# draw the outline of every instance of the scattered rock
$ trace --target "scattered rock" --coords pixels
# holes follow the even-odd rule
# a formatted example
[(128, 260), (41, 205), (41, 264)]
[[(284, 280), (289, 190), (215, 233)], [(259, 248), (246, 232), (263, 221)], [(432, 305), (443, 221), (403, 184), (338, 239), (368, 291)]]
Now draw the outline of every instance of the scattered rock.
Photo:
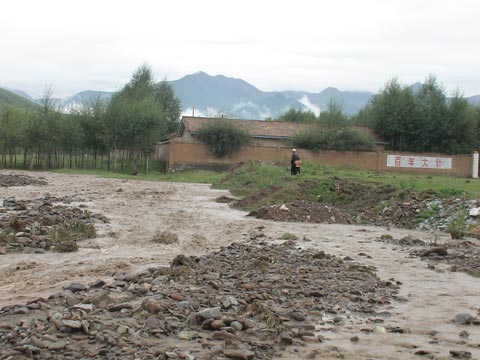
[(175, 234), (170, 232), (164, 231), (161, 232), (156, 234), (155, 234), (152, 240), (153, 242), (167, 245), (177, 243), (179, 242), (178, 236)]
[[(313, 323), (320, 311), (333, 314), (339, 319), (346, 319), (349, 313), (372, 315), (378, 313), (378, 308), (397, 295), (398, 289), (394, 282), (381, 281), (375, 274), (375, 268), (345, 262), (338, 257), (305, 249), (298, 249), (287, 242), (279, 245), (259, 244), (255, 237), (254, 244), (232, 244), (222, 248), (216, 253), (198, 257), (177, 257), (170, 267), (157, 267), (138, 272), (127, 273), (120, 271), (113, 275), (114, 281), (97, 280), (88, 287), (79, 283), (68, 284), (60, 294), (30, 302), (25, 306), (6, 307), (0, 310), (0, 358), (19, 350), (21, 356), (49, 358), (130, 358), (133, 353), (136, 358), (181, 359), (213, 359), (219, 357), (237, 359), (271, 359), (285, 346), (319, 342), (324, 340), (315, 335)], [(187, 341), (188, 353), (168, 344)], [(306, 323), (306, 314), (312, 318), (312, 323)], [(18, 320), (27, 316), (29, 321)], [(12, 324), (4, 329), (3, 324)], [(342, 320), (335, 325), (342, 326)]]
[(227, 309), (231, 307), (238, 306), (239, 304), (237, 299), (233, 296), (227, 296), (223, 302), (222, 303), (223, 307)]
[(171, 265), (172, 267), (177, 266), (181, 266), (192, 267), (194, 264), (194, 259), (193, 261), (192, 257), (187, 257), (184, 255), (178, 255), (172, 260)]
[(450, 350), (449, 352), (451, 356), (455, 358), (466, 359), (471, 359), (472, 357), (472, 356), (471, 352), (466, 351)]
[(48, 182), (40, 178), (37, 178), (25, 175), (17, 174), (0, 174), (0, 187), (26, 186), (30, 185), (37, 186), (43, 186), (48, 185)]
[(294, 320), (299, 321), (304, 321), (306, 320), (305, 316), (302, 312), (298, 311), (293, 311), (295, 312), (290, 313), (290, 315)]
[(440, 247), (434, 247), (423, 251), (420, 255), (421, 257), (425, 257), (430, 256), (436, 254), (434, 255), (442, 256), (446, 256), (448, 253), (446, 248), (442, 246), (438, 246)]
[(480, 207), (475, 207), (477, 208), (473, 208), (469, 210), (469, 216), (474, 217), (480, 216)]
[(80, 208), (67, 205), (74, 200), (79, 201), (80, 199), (69, 197), (57, 198), (47, 195), (41, 198), (33, 200), (17, 200), (13, 198), (0, 200), (0, 232), (2, 245), (9, 253), (20, 252), (33, 252), (41, 254), (48, 250), (63, 252), (76, 251), (78, 247), (76, 241), (95, 237), (95, 229), (94, 224), (108, 221), (105, 217), (99, 214), (93, 214)]
[(422, 356), (426, 356), (432, 354), (432, 351), (426, 350), (420, 349), (422, 350), (418, 350), (414, 352), (415, 355)]
[(473, 322), (475, 319), (471, 314), (467, 313), (458, 313), (460, 314), (456, 314), (454, 318), (455, 323), (460, 325), (469, 324), (473, 323)]
[(374, 326), (374, 328), (372, 330), (373, 333), (378, 334), (386, 334), (387, 332), (385, 328), (386, 327), (380, 326)]
[(245, 351), (239, 350), (224, 350), (223, 354), (228, 358), (243, 360), (249, 360), (254, 358), (255, 354), (254, 352), (246, 350)]
[(78, 283), (71, 283), (71, 284), (64, 286), (63, 289), (66, 290), (70, 291), (73, 293), (87, 290), (87, 288), (85, 285)]
[(209, 319), (218, 319), (221, 315), (221, 308), (219, 307), (215, 307), (213, 308), (207, 308), (197, 312), (197, 316), (202, 319), (204, 320)]
[(177, 334), (179, 335), (177, 335), (180, 340), (184, 340), (189, 341), (194, 339), (198, 337), (198, 334), (194, 331), (182, 331)]

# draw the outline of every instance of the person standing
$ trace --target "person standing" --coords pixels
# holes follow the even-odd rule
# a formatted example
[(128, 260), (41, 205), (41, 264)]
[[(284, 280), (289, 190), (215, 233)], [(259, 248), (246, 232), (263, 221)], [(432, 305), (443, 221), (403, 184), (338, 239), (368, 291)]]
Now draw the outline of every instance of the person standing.
[(291, 175), (296, 175), (300, 173), (301, 167), (301, 161), (300, 157), (297, 152), (296, 149), (292, 149), (291, 166)]

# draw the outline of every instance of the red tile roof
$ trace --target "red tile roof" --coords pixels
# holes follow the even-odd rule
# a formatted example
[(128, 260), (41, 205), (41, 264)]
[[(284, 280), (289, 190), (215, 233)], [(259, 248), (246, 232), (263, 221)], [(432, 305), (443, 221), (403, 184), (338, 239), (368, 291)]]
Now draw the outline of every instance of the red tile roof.
[[(312, 127), (310, 124), (298, 123), (293, 123), (274, 121), (246, 120), (238, 119), (228, 119), (228, 121), (233, 123), (244, 130), (253, 137), (278, 138), (289, 138)], [(208, 122), (222, 120), (217, 118), (194, 117), (184, 116), (182, 118), (183, 126), (180, 131), (183, 132), (184, 129), (192, 133), (197, 132), (200, 127)]]
[[(201, 126), (211, 121), (226, 120), (235, 124), (244, 130), (253, 137), (268, 138), (290, 138), (298, 134), (313, 128), (316, 125), (310, 124), (273, 121), (252, 120), (238, 119), (216, 118), (182, 116), (182, 124), (178, 135), (181, 136), (185, 130), (193, 134), (197, 132)], [(355, 127), (361, 132), (372, 136), (377, 143), (382, 143), (382, 140), (372, 129), (362, 126)]]

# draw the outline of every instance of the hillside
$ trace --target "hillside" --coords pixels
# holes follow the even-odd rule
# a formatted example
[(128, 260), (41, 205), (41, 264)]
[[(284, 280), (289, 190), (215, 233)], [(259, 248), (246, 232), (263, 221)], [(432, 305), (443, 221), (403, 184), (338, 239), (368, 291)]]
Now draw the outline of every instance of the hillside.
[(238, 118), (263, 119), (267, 117), (274, 117), (280, 115), (290, 108), (308, 109), (302, 104), (294, 99), (279, 93), (271, 92), (263, 92), (252, 85), (240, 79), (231, 78), (221, 75), (211, 76), (203, 72), (196, 73), (171, 82), (177, 96), (181, 99), (184, 110), (194, 108), (201, 113), (208, 115), (216, 115), (219, 113), (224, 113)]
[(0, 88), (0, 109), (6, 106), (10, 106), (21, 109), (30, 109), (35, 107), (36, 105), (31, 101), (27, 100), (27, 99), (12, 92), (3, 88)]
[[(220, 114), (243, 119), (264, 119), (269, 117), (274, 118), (280, 116), (291, 108), (313, 111), (318, 114), (322, 110), (326, 109), (331, 98), (343, 106), (346, 113), (350, 115), (357, 113), (368, 101), (372, 94), (367, 92), (347, 92), (332, 88), (328, 88), (318, 93), (314, 93), (302, 91), (263, 91), (243, 80), (220, 75), (212, 76), (201, 71), (170, 82), (176, 94), (181, 100), (183, 112), (190, 116), (195, 109), (195, 115), (216, 116)], [(79, 106), (84, 102), (93, 101), (98, 97), (104, 100), (108, 101), (113, 93), (111, 92), (87, 90), (68, 97), (54, 99), (59, 107), (63, 108), (67, 112)]]
[(326, 109), (331, 99), (342, 105), (346, 113), (350, 115), (356, 114), (359, 110), (365, 106), (372, 95), (370, 92), (351, 92), (341, 91), (335, 88), (328, 88), (318, 93), (314, 93), (302, 91), (278, 91), (268, 92), (262, 91), (241, 79), (229, 78), (222, 75), (211, 76), (203, 72), (199, 72), (171, 82), (178, 97), (180, 97), (184, 109), (195, 109), (205, 114), (211, 112), (215, 113), (223, 112), (238, 118), (263, 119), (267, 117), (276, 117), (284, 113), (290, 108), (294, 108), (313, 111), (317, 113), (322, 110)]
[[(291, 108), (313, 111), (317, 114), (326, 108), (331, 100), (341, 104), (345, 113), (349, 115), (354, 115), (368, 103), (373, 93), (366, 91), (343, 91), (333, 87), (329, 87), (318, 92), (296, 91), (263, 91), (243, 80), (219, 75), (212, 76), (200, 71), (170, 82), (176, 94), (180, 98), (184, 115), (192, 115), (195, 109), (195, 115), (202, 116), (216, 116), (220, 114), (241, 119), (264, 119), (269, 117), (274, 118), (280, 116)], [(93, 101), (99, 97), (104, 100), (109, 101), (113, 93), (102, 91), (87, 90), (68, 97), (55, 99), (57, 105), (67, 112), (78, 107), (83, 103)], [(474, 105), (480, 104), (480, 94), (465, 98)], [(417, 82), (410, 87), (417, 92), (422, 84)], [(28, 94), (15, 89), (15, 92), (25, 98), (29, 98)], [(17, 97), (18, 100), (26, 104), (30, 104), (27, 100)]]

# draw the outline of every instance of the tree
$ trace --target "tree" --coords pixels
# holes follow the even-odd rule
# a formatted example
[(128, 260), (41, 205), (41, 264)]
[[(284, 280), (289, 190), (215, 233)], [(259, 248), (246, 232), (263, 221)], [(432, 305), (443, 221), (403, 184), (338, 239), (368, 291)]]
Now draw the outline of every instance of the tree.
[(8, 166), (12, 167), (16, 166), (16, 155), (21, 143), (23, 127), (23, 113), (17, 109), (6, 105), (0, 112), (0, 152), (3, 156), (3, 165), (7, 167), (7, 153), (9, 156)]
[(69, 164), (70, 168), (73, 168), (73, 156), (76, 155), (81, 158), (79, 164), (83, 169), (86, 155), (86, 150), (84, 146), (85, 140), (83, 131), (82, 133), (81, 125), (74, 117), (65, 115), (60, 117), (58, 125), (59, 129), (58, 146), (61, 157), (57, 155), (55, 167), (65, 167), (65, 154), (69, 154)]
[(89, 153), (93, 155), (93, 167), (97, 168), (97, 159), (98, 155), (104, 155), (107, 149), (106, 144), (106, 122), (107, 104), (99, 97), (92, 101), (84, 103), (76, 113), (76, 120), (80, 127), (82, 133), (83, 139), (82, 147), (84, 152)]
[(215, 157), (220, 158), (232, 155), (250, 142), (250, 136), (245, 131), (228, 120), (219, 120), (215, 121), (211, 121), (201, 126), (197, 133), (198, 138), (207, 145), (210, 151)]
[(290, 108), (286, 113), (277, 118), (278, 121), (286, 122), (307, 123), (313, 123), (317, 121), (318, 119), (313, 112), (294, 108)]
[(374, 140), (370, 135), (362, 133), (353, 127), (326, 127), (316, 126), (310, 130), (296, 135), (292, 140), (292, 145), (296, 147), (314, 151), (323, 150), (354, 151), (369, 151), (375, 148)]
[(32, 170), (33, 166), (34, 156), (36, 156), (37, 166), (46, 169), (52, 167), (52, 161), (61, 140), (60, 126), (59, 122), (62, 115), (57, 111), (53, 97), (53, 91), (51, 86), (47, 86), (44, 91), (41, 106), (34, 111), (30, 112), (27, 117), (25, 123), (25, 129), (23, 139), (23, 146), (25, 150), (24, 154), (25, 160), (25, 165)]
[(373, 129), (375, 125), (372, 115), (372, 106), (371, 102), (370, 102), (356, 114), (352, 116), (350, 120), (352, 124), (356, 124), (355, 125), (368, 127)]
[(405, 86), (403, 88), (395, 77), (388, 82), (383, 90), (372, 98), (365, 113), (361, 116), (368, 116), (369, 120), (363, 119), (371, 124), (376, 133), (382, 137), (388, 144), (388, 148), (395, 150), (411, 150), (420, 149), (422, 145), (418, 141), (418, 137), (421, 130), (419, 122), (419, 112), (415, 97), (410, 88)]
[(443, 152), (450, 153), (470, 153), (475, 147), (476, 138), (475, 135), (476, 128), (475, 117), (475, 110), (462, 95), (458, 90), (449, 100), (448, 104), (447, 115), (445, 119), (442, 123), (442, 127), (443, 131), (442, 135), (438, 140), (438, 146)]
[(164, 115), (164, 120), (161, 129), (160, 137), (162, 137), (178, 130), (181, 112), (181, 104), (180, 99), (176, 97), (173, 88), (171, 84), (164, 79), (164, 80), (156, 84), (154, 89), (155, 99), (159, 105), (161, 110)]
[[(114, 169), (118, 152), (120, 151), (127, 157), (133, 160), (133, 170), (137, 171), (137, 163), (140, 157), (145, 158), (145, 167), (148, 172), (149, 157), (154, 144), (162, 138), (173, 125), (176, 107), (173, 95), (165, 84), (158, 86), (155, 83), (150, 66), (142, 65), (134, 73), (130, 81), (117, 93), (113, 95), (107, 110), (106, 119), (106, 142), (110, 151), (114, 156)], [(170, 111), (168, 115), (164, 112), (164, 108)]]
[(480, 105), (476, 105), (473, 110), (474, 114), (474, 142), (473, 144), (474, 150), (480, 151)]
[(332, 99), (330, 99), (327, 106), (326, 110), (321, 112), (318, 121), (321, 126), (328, 127), (344, 127), (348, 125), (348, 117), (344, 114), (343, 110), (343, 106), (339, 103)]
[(448, 130), (448, 123), (446, 120), (448, 116), (447, 99), (443, 88), (438, 83), (435, 77), (429, 76), (416, 95), (421, 126), (418, 133), (418, 151), (442, 152), (446, 150), (441, 147), (444, 143), (443, 138)]

